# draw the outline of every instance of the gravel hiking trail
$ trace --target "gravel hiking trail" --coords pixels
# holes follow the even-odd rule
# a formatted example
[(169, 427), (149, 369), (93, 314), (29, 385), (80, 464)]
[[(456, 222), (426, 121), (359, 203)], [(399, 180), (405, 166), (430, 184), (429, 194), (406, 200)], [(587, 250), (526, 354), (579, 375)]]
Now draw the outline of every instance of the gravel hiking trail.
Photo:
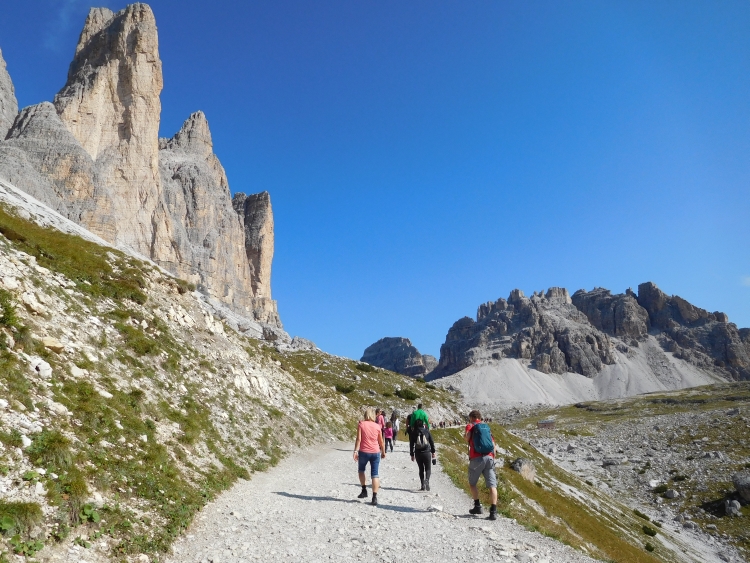
[(379, 506), (370, 506), (371, 496), (363, 500), (356, 499), (360, 491), (356, 465), (352, 458), (353, 443), (328, 444), (290, 456), (273, 469), (237, 484), (204, 508), (186, 534), (176, 541), (169, 562), (211, 563), (297, 561), (308, 562), (331, 561), (425, 562), (436, 561), (496, 561), (545, 563), (590, 562), (594, 560), (550, 538), (527, 530), (514, 521), (501, 516), (495, 521), (486, 520), (487, 508), (484, 516), (468, 515), (472, 502), (466, 494), (454, 486), (438, 465), (433, 467), (430, 492), (420, 492), (417, 465), (410, 460), (407, 442), (397, 442), (396, 447), (380, 464), (381, 489), (378, 495)]

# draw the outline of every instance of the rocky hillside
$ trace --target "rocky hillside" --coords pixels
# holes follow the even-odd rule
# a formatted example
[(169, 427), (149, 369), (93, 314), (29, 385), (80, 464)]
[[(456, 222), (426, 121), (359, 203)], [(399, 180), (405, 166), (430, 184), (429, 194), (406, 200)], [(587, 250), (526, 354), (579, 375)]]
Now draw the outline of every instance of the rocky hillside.
[(366, 404), (408, 410), (413, 405), (400, 396), (419, 397), (439, 418), (457, 416), (451, 395), (409, 378), (321, 352), (307, 340), (259, 340), (263, 327), (243, 318), (152, 263), (120, 251), (16, 189), (0, 182), (0, 562), (11, 552), (41, 561), (159, 561), (174, 539), (188, 525), (196, 511), (233, 482), (275, 464), (281, 457), (322, 440), (351, 439), (359, 410)]
[(439, 365), (427, 378), (461, 390), (469, 401), (491, 405), (511, 405), (515, 403), (542, 403), (561, 404), (688, 387), (721, 381), (750, 379), (750, 329), (739, 329), (721, 312), (709, 312), (694, 306), (678, 296), (668, 296), (652, 283), (640, 284), (637, 293), (614, 294), (600, 287), (591, 291), (579, 290), (571, 297), (565, 288), (554, 288), (527, 297), (519, 290), (513, 290), (508, 298), (486, 303), (478, 308), (476, 319), (466, 317), (453, 324), (442, 347)]
[(270, 278), (274, 244), (272, 206), (267, 192), (249, 197), (237, 193), (233, 204), (226, 175), (213, 150), (208, 123), (202, 112), (192, 114), (172, 139), (158, 139), (163, 81), (156, 23), (149, 5), (138, 3), (115, 13), (106, 8), (93, 8), (86, 19), (65, 84), (51, 104), (47, 102), (18, 111), (13, 86), (0, 53), (0, 177), (119, 248), (128, 249), (150, 259), (169, 272), (193, 284), (209, 298), (217, 299), (240, 315), (251, 317), (278, 333), (282, 329), (275, 302), (271, 298)]
[(432, 371), (437, 365), (437, 361), (434, 356), (421, 354), (409, 339), (400, 337), (385, 337), (366, 348), (360, 361), (405, 375), (415, 377), (424, 377)]

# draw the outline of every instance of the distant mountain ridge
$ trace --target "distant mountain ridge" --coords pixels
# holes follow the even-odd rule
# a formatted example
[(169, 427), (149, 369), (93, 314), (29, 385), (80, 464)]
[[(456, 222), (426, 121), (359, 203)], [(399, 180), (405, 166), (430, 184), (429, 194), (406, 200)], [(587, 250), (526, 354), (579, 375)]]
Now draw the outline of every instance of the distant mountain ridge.
[(502, 407), (523, 403), (566, 404), (581, 401), (616, 398), (651, 392), (679, 389), (725, 381), (750, 379), (750, 329), (739, 329), (723, 312), (709, 312), (693, 305), (681, 297), (667, 295), (651, 282), (640, 284), (636, 293), (629, 289), (625, 293), (615, 294), (604, 288), (577, 291), (571, 296), (565, 288), (553, 287), (528, 297), (517, 288), (506, 298), (478, 306), (476, 318), (464, 317), (451, 326), (440, 350), (440, 361), (434, 369), (424, 369), (418, 358), (419, 353), (406, 338), (385, 338), (367, 348), (361, 360), (409, 375), (420, 375), (440, 385), (460, 390), (468, 403)]
[(195, 284), (199, 290), (240, 314), (269, 326), (269, 331), (282, 333), (276, 303), (271, 298), (271, 264), (274, 250), (273, 215), (268, 192), (249, 196), (237, 192), (233, 200), (224, 170), (212, 149), (212, 137), (204, 113), (195, 111), (171, 139), (158, 139), (163, 81), (156, 23), (150, 6), (137, 2), (116, 13), (106, 8), (91, 8), (82, 30), (66, 82), (54, 100), (25, 108), (19, 113), (13, 85), (0, 52), (0, 177), (112, 244), (134, 250), (175, 275)]
[(434, 379), (454, 374), (481, 359), (513, 358), (530, 361), (533, 368), (543, 373), (576, 373), (593, 378), (604, 366), (616, 363), (615, 349), (626, 354), (631, 347), (637, 348), (650, 335), (656, 338), (663, 349), (701, 369), (710, 371), (726, 379), (737, 380), (750, 379), (750, 329), (738, 329), (725, 313), (717, 312), (712, 313), (694, 306), (679, 296), (668, 296), (652, 282), (639, 284), (638, 295), (631, 291), (613, 295), (608, 289), (596, 288), (591, 291), (579, 290), (571, 297), (566, 289), (552, 287), (545, 293), (540, 292), (527, 299), (521, 290), (513, 290), (508, 298), (486, 303), (478, 308), (476, 320), (464, 316), (452, 326), (441, 349), (439, 365), (429, 378)]

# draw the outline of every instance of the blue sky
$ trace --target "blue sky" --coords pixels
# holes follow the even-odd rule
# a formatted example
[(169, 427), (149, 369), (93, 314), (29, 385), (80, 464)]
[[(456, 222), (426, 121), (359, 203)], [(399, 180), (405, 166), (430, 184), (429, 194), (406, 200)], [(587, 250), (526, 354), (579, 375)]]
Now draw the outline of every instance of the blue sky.
[[(527, 293), (560, 285), (572, 290), (601, 286), (620, 292), (647, 280), (706, 309), (725, 311), (737, 325), (750, 327), (750, 3), (744, 1), (606, 2), (452, 1), (200, 2), (152, 1), (159, 28), (165, 83), (162, 99), (162, 135), (171, 136), (191, 112), (202, 108), (210, 121), (216, 152), (226, 169), (232, 191), (270, 191), (277, 225), (272, 284), (285, 328), (336, 354), (358, 358), (366, 346), (383, 336), (408, 336), (423, 353), (438, 354), (448, 328), (463, 315), (474, 316), (478, 304), (506, 296), (516, 286)], [(89, 4), (76, 0), (5, 0), (0, 25), (0, 43), (22, 106), (51, 99), (63, 83)], [(107, 1), (96, 4), (118, 9), (125, 5)]]

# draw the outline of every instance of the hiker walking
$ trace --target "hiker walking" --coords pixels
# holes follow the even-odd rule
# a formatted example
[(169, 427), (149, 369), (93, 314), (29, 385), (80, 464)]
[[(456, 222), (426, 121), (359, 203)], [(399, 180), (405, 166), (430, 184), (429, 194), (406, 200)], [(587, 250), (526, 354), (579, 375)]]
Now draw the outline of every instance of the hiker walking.
[(384, 430), (385, 442), (385, 449), (386, 453), (390, 444), (390, 451), (393, 452), (393, 446), (394, 436), (393, 425), (391, 421), (388, 421)]
[(384, 410), (382, 409), (376, 409), (376, 417), (375, 421), (380, 427), (381, 432), (384, 436), (385, 423)]
[(416, 420), (422, 420), (427, 428), (429, 428), (429, 417), (427, 413), (423, 409), (422, 403), (419, 403), (416, 410), (411, 414), (410, 422), (410, 426), (412, 429), (416, 427)]
[(470, 514), (479, 515), (484, 513), (479, 498), (477, 485), (480, 476), (484, 474), (485, 484), (491, 491), (491, 502), (489, 520), (497, 520), (497, 478), (495, 473), (494, 442), (489, 426), (481, 421), (481, 413), (477, 410), (472, 410), (469, 414), (469, 421), (465, 430), (465, 439), (469, 445), (469, 457), (468, 478), (474, 504), (473, 508), (469, 510)]
[(380, 459), (385, 459), (386, 455), (382, 433), (379, 426), (375, 421), (375, 410), (371, 408), (366, 408), (363, 421), (359, 421), (353, 455), (354, 462), (358, 462), (358, 475), (362, 489), (357, 498), (367, 498), (367, 494), (365, 470), (369, 462), (373, 494), (371, 504), (377, 506), (377, 495), (379, 487), (379, 465)]
[(431, 463), (435, 464), (435, 447), (433, 439), (429, 430), (423, 421), (418, 419), (410, 437), (410, 454), (412, 462), (417, 461), (421, 485), (420, 490), (430, 491), (430, 487)]
[(391, 415), (390, 419), (392, 423), (393, 433), (393, 439), (394, 443), (395, 443), (400, 427), (400, 413), (398, 410), (394, 410)]

